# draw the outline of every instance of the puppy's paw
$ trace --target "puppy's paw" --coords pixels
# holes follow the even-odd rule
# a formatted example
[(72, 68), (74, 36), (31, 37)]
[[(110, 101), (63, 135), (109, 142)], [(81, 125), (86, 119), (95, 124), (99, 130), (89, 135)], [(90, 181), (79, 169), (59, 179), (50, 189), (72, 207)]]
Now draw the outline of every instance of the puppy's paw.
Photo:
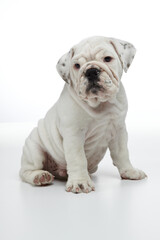
[(127, 169), (122, 172), (121, 174), (121, 178), (123, 179), (138, 180), (144, 179), (144, 178), (148, 176), (141, 170), (133, 168), (130, 169)]
[(42, 185), (40, 186), (51, 184), (53, 182), (54, 178), (54, 176), (50, 173), (47, 171), (41, 171), (40, 173), (35, 176), (33, 181), (35, 185)]
[(66, 185), (66, 191), (69, 192), (78, 193), (85, 192), (83, 193), (88, 193), (92, 191), (95, 191), (95, 187), (93, 181), (89, 178), (91, 177), (87, 177), (84, 179), (85, 178), (79, 179), (69, 179)]

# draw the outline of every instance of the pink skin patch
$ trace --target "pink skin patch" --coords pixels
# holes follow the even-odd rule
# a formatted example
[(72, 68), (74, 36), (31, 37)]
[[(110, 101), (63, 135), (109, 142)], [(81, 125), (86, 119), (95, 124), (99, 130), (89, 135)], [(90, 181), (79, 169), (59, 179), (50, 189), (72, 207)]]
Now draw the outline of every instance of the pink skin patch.
[(67, 187), (67, 192), (70, 192), (72, 188), (70, 186), (68, 189)]
[(85, 193), (89, 193), (89, 190), (87, 189), (86, 188)]
[(34, 178), (34, 181), (33, 181), (35, 185), (42, 185), (40, 186), (44, 185), (47, 185), (52, 183), (54, 179), (54, 176), (48, 172), (49, 173), (45, 172), (43, 173), (42, 173), (38, 175)]
[(45, 170), (49, 172), (57, 178), (67, 178), (67, 171), (66, 169), (62, 169), (61, 167), (56, 164), (56, 163), (51, 157), (47, 156), (46, 160), (43, 163), (43, 170)]
[(34, 182), (37, 186), (39, 182), (39, 179), (37, 175), (34, 179)]
[(67, 171), (64, 169), (60, 169), (58, 172), (61, 177), (66, 177), (67, 175)]

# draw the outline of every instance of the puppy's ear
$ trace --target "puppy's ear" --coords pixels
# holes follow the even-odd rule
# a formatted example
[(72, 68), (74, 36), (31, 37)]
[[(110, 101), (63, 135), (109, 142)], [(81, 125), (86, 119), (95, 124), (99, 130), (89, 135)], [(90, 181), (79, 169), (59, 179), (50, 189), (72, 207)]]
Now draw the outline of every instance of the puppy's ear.
[(58, 72), (64, 81), (68, 83), (69, 84), (71, 84), (70, 73), (70, 64), (71, 60), (74, 55), (74, 49), (72, 48), (69, 52), (63, 55), (59, 60), (56, 66)]
[(135, 55), (136, 51), (135, 47), (130, 43), (122, 40), (111, 38), (110, 37), (110, 42), (114, 48), (119, 57), (122, 64), (122, 66), (125, 72), (127, 72), (127, 71), (130, 66)]

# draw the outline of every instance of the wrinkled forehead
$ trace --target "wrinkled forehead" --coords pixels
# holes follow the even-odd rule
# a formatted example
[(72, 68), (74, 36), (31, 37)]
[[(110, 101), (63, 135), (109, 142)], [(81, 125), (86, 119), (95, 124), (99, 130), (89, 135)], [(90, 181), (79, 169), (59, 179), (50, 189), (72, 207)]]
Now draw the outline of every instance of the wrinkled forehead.
[(107, 56), (116, 57), (117, 55), (111, 43), (105, 38), (97, 38), (99, 37), (92, 39), (94, 38), (84, 40), (78, 44), (74, 47), (74, 59), (77, 60), (81, 58), (85, 58), (87, 60), (93, 60), (97, 58), (101, 58), (101, 57), (106, 55)]

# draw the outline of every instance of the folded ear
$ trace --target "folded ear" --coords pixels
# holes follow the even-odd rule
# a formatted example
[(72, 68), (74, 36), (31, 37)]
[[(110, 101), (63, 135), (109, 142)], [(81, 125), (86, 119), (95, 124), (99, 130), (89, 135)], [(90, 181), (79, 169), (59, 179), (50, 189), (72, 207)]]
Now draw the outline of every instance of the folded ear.
[(136, 51), (135, 47), (130, 43), (122, 40), (111, 38), (110, 37), (110, 42), (113, 46), (116, 52), (117, 53), (122, 64), (122, 66), (125, 72), (127, 72), (127, 71), (130, 66), (135, 55)]
[(72, 56), (73, 58), (74, 53), (74, 49), (71, 49), (68, 53), (64, 54), (59, 60), (56, 66), (58, 72), (64, 81), (68, 83), (69, 84), (71, 83), (70, 74), (70, 63)]

